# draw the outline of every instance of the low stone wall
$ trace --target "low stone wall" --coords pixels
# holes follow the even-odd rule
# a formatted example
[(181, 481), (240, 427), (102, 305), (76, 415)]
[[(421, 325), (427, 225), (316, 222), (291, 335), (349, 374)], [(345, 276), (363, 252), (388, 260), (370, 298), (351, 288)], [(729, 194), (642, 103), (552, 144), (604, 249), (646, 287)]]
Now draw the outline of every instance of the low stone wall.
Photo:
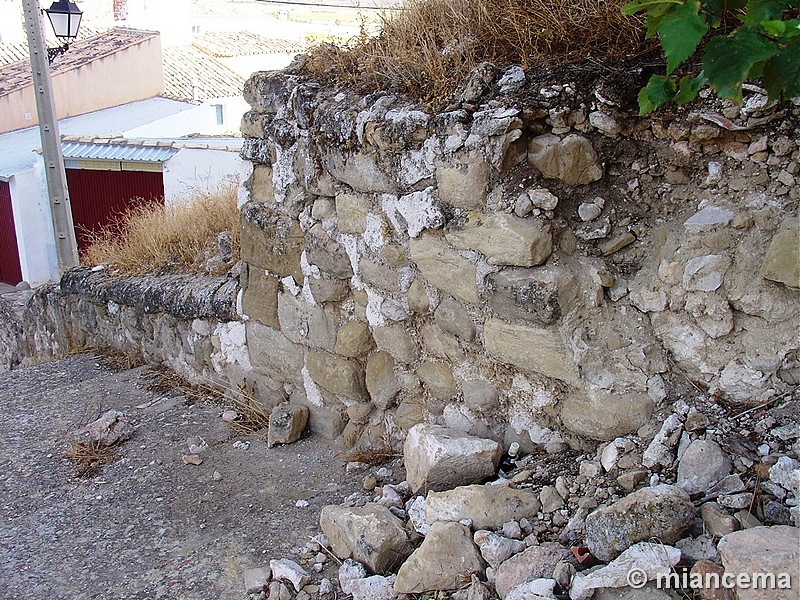
[(257, 388), (261, 377), (252, 371), (246, 347), (244, 325), (236, 311), (236, 300), (239, 288), (237, 277), (168, 276), (121, 278), (100, 269), (78, 268), (67, 272), (58, 285), (43, 286), (32, 292), (4, 296), (1, 305), (4, 326), (0, 328), (0, 339), (3, 343), (0, 369), (8, 369), (49, 360), (86, 347), (111, 348), (150, 364), (167, 366), (193, 382), (216, 384), (232, 389), (241, 384)]
[(245, 96), (253, 109), (243, 119), (244, 156), (253, 165), (240, 192), (243, 253), (242, 306), (252, 367), (312, 411), (312, 429), (357, 448), (396, 447), (413, 424), (432, 421), (479, 435), (552, 450), (587, 439), (607, 440), (638, 430), (685, 392), (713, 395), (733, 403), (753, 406), (800, 383), (797, 326), (800, 310), (797, 209), (799, 196), (798, 106), (769, 104), (756, 88), (742, 108), (708, 99), (698, 108), (642, 119), (601, 79), (591, 82), (528, 83), (521, 69), (515, 68), (466, 84), (461, 104), (435, 115), (403, 98), (383, 93), (362, 97), (307, 81), (290, 71), (257, 73), (246, 83)]

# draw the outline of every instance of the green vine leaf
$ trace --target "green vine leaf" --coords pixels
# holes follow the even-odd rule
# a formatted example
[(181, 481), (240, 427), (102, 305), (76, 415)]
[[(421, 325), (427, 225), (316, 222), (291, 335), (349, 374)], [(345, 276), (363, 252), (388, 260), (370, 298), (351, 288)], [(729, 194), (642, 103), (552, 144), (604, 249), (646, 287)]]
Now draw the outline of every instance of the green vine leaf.
[(709, 28), (704, 19), (699, 13), (700, 5), (699, 0), (688, 0), (684, 5), (673, 7), (669, 13), (662, 18), (658, 31), (663, 49), (667, 58), (667, 74), (671, 74), (679, 66), (695, 53), (697, 47)]
[(715, 90), (720, 97), (729, 99), (741, 103), (741, 85), (753, 66), (774, 57), (781, 50), (776, 43), (760, 35), (749, 28), (742, 28), (729, 37), (715, 37), (707, 44), (703, 60), (704, 71), (709, 83)]
[(673, 99), (677, 91), (675, 83), (671, 78), (663, 76), (652, 75), (648, 83), (638, 94), (638, 101), (641, 115), (647, 114)]
[(784, 51), (770, 60), (764, 67), (763, 80), (764, 85), (768, 92), (770, 98), (777, 98), (782, 95), (788, 98), (800, 95), (800, 37), (794, 37)]
[(678, 90), (675, 99), (678, 105), (684, 105), (694, 100), (702, 87), (707, 83), (704, 72), (701, 72), (698, 76), (694, 77), (689, 75), (681, 78), (678, 85)]

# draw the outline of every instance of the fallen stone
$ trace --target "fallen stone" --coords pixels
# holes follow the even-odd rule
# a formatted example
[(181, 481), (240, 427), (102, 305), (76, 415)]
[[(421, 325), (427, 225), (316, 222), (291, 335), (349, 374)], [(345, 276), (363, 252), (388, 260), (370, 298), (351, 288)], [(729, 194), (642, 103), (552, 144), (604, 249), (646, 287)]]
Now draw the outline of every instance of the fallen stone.
[(495, 578), (495, 588), (500, 598), (504, 598), (515, 588), (520, 585), (533, 580), (545, 578), (550, 579), (557, 564), (567, 558), (570, 554), (569, 550), (558, 544), (544, 544), (529, 547), (524, 551), (513, 556), (504, 562), (496, 569)]
[(741, 529), (749, 529), (758, 527), (763, 526), (761, 522), (747, 510), (738, 510), (734, 515), (739, 524)]
[(269, 567), (258, 567), (244, 570), (243, 576), (245, 588), (247, 594), (257, 594), (263, 591), (269, 583), (271, 578), (271, 571)]
[(611, 561), (635, 543), (655, 538), (666, 544), (673, 544), (680, 538), (682, 533), (690, 526), (695, 513), (695, 508), (685, 491), (675, 486), (662, 484), (636, 491), (610, 506), (596, 510), (586, 518), (586, 544), (594, 556), (603, 561)]
[(457, 523), (434, 523), (422, 544), (406, 561), (399, 570), (393, 590), (399, 594), (423, 593), (428, 591), (457, 589), (469, 583), (473, 574), (482, 575), (485, 567), (477, 548), (473, 542), (469, 528)]
[(729, 457), (716, 442), (698, 439), (690, 444), (680, 460), (677, 475), (677, 485), (682, 488), (690, 495), (706, 491), (731, 473), (732, 463)]
[(329, 540), (333, 552), (340, 558), (352, 558), (364, 564), (373, 572), (381, 574), (397, 567), (413, 550), (401, 521), (386, 507), (375, 504), (368, 504), (361, 508), (351, 508), (334, 505), (324, 506), (320, 516), (320, 527)]
[(352, 594), (351, 583), (356, 580), (366, 578), (367, 574), (365, 567), (360, 563), (348, 558), (343, 561), (338, 572), (338, 578), (342, 592), (346, 595)]
[(739, 525), (737, 520), (726, 512), (715, 502), (706, 502), (701, 506), (700, 511), (704, 526), (711, 535), (718, 537), (722, 537), (739, 529)]
[(683, 425), (678, 415), (672, 414), (665, 420), (660, 429), (643, 454), (642, 459), (642, 464), (646, 467), (651, 468), (658, 464), (666, 467), (671, 466), (675, 459), (674, 449), (678, 444), (683, 429)]
[[(631, 572), (642, 577), (634, 583), (645, 583), (654, 579), (661, 575), (670, 575), (674, 566), (682, 559), (680, 550), (667, 545), (644, 542), (640, 542), (628, 548), (617, 558), (607, 566), (592, 572), (588, 575), (579, 572), (573, 580), (570, 595), (570, 600), (587, 600), (593, 597), (596, 590), (607, 588), (622, 588), (628, 586), (631, 582), (629, 578)], [(651, 598), (654, 596), (644, 595), (643, 598)]]
[(564, 505), (564, 500), (558, 492), (553, 486), (544, 486), (541, 491), (539, 497), (542, 507), (543, 512), (547, 513), (551, 513), (563, 507)]
[(468, 518), (476, 529), (499, 529), (505, 522), (527, 518), (533, 519), (542, 507), (533, 491), (522, 489), (513, 489), (505, 486), (481, 485), (471, 485), (440, 492), (430, 491), (426, 497), (425, 518), (428, 523), (434, 523), (438, 521), (458, 521)]
[(289, 559), (270, 560), (270, 567), (272, 574), (273, 580), (289, 581), (298, 592), (310, 581), (310, 577), (307, 571), (295, 562)]
[(182, 462), (186, 465), (198, 465), (202, 464), (203, 460), (201, 457), (195, 454), (182, 455)]
[[(740, 574), (762, 574), (766, 577), (775, 576), (776, 586), (763, 585), (739, 586), (736, 592), (739, 600), (796, 600), (800, 581), (800, 528), (784, 526), (757, 527), (728, 534), (720, 540), (718, 547), (726, 573)], [(791, 588), (785, 585), (790, 580)], [(781, 587), (781, 579), (785, 583)]]
[(85, 430), (88, 434), (91, 441), (96, 444), (108, 447), (125, 440), (129, 438), (131, 432), (126, 418), (124, 414), (113, 409), (104, 413), (100, 418), (86, 426)]
[(775, 464), (769, 470), (769, 475), (772, 482), (776, 483), (786, 490), (800, 496), (800, 462), (789, 457), (784, 456), (779, 458)]
[(279, 444), (289, 444), (298, 440), (301, 436), (308, 422), (309, 414), (309, 409), (304, 406), (292, 405), (288, 403), (283, 403), (274, 408), (270, 414), (267, 440), (269, 448)]
[(378, 575), (374, 575), (369, 577), (352, 580), (349, 585), (352, 596), (352, 600), (393, 600), (397, 597), (393, 588), (396, 580), (396, 576), (385, 577)]
[(404, 445), (404, 460), (407, 472), (407, 480), (411, 489), (415, 493), (420, 490), (446, 490), (461, 485), (479, 482), (494, 474), (502, 454), (502, 448), (496, 441), (473, 437), (463, 432), (434, 425), (418, 424), (410, 429)]
[(505, 596), (504, 600), (548, 600), (554, 598), (553, 592), (555, 587), (555, 579), (540, 578), (535, 580), (523, 583), (515, 587)]
[(481, 555), (492, 568), (497, 569), (501, 563), (515, 554), (523, 551), (528, 546), (522, 541), (510, 539), (497, 533), (491, 532), (479, 543)]

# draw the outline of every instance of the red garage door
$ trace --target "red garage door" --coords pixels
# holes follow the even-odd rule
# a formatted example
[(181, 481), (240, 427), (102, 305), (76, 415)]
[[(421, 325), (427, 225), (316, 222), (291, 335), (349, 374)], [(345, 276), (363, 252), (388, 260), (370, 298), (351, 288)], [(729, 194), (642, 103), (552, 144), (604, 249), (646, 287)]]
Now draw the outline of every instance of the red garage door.
[(14, 222), (9, 183), (0, 181), (0, 282), (15, 285), (20, 282), (22, 278), (15, 227)]
[(158, 202), (163, 204), (164, 200), (163, 176), (161, 172), (121, 171), (113, 171), (82, 169), (66, 169), (67, 180), (78, 247), (81, 252), (87, 248), (91, 237), (89, 232), (96, 232), (130, 209), (143, 203)]

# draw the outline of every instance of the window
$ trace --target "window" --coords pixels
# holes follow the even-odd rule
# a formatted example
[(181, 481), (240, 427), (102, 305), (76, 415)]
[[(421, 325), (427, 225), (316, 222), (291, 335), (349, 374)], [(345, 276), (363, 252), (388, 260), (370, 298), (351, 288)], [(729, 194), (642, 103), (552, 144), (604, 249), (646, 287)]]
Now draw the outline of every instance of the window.
[(216, 111), (216, 121), (217, 125), (222, 125), (224, 124), (224, 120), (223, 105), (221, 104), (216, 104), (212, 106), (214, 106)]

